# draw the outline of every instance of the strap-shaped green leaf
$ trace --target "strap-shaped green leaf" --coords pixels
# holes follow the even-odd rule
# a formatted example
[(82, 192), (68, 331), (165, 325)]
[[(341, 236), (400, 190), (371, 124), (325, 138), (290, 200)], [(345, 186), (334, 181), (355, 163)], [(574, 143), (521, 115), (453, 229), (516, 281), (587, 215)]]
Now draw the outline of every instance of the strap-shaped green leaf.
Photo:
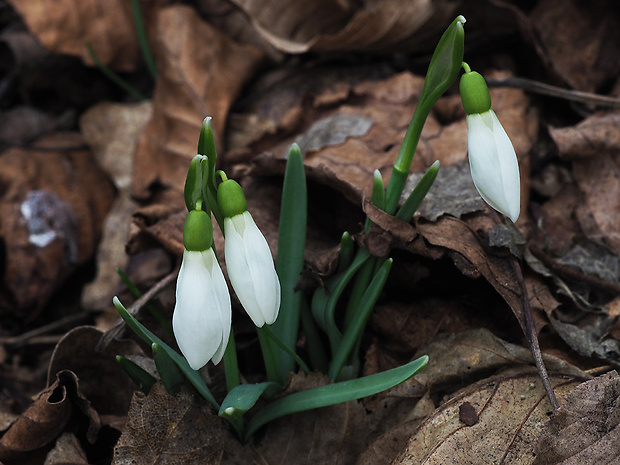
[(150, 390), (157, 380), (149, 373), (137, 364), (124, 356), (118, 355), (115, 357), (121, 367), (144, 394), (148, 394)]
[[(306, 237), (307, 213), (307, 196), (305, 172), (302, 154), (297, 144), (293, 144), (289, 149), (283, 185), (278, 242), (278, 254), (276, 262), (276, 268), (281, 284), (281, 307), (278, 318), (272, 327), (274, 332), (287, 347), (294, 350), (299, 330), (301, 300), (303, 296), (301, 292), (295, 291), (303, 268)], [(287, 375), (294, 369), (295, 361), (283, 350), (276, 350), (280, 360), (280, 383), (285, 384)]]
[(115, 295), (113, 302), (119, 314), (131, 329), (143, 340), (150, 345), (155, 343), (161, 346), (175, 363), (187, 378), (203, 397), (213, 405), (217, 409), (219, 409), (219, 405), (211, 393), (201, 375), (196, 371), (191, 368), (186, 360), (164, 342), (152, 333), (130, 314)]
[(246, 443), (258, 429), (267, 423), (281, 417), (295, 413), (345, 402), (373, 395), (397, 385), (413, 376), (428, 363), (428, 356), (424, 356), (416, 360), (399, 367), (380, 373), (357, 379), (327, 385), (292, 394), (274, 401), (262, 408), (249, 422), (244, 438)]
[(440, 168), (440, 163), (438, 159), (431, 166), (423, 176), (418, 183), (401, 207), (395, 216), (406, 222), (410, 221), (424, 198), (432, 186)]
[(176, 395), (180, 389), (185, 378), (183, 374), (172, 359), (160, 344), (154, 343), (151, 346), (156, 367), (165, 388), (170, 395)]
[(329, 379), (334, 380), (338, 378), (341, 370), (357, 341), (361, 336), (369, 316), (384, 286), (389, 274), (393, 260), (390, 258), (385, 261), (373, 277), (368, 286), (361, 299), (349, 326), (344, 333), (342, 340), (330, 364), (328, 375)]
[(218, 415), (224, 418), (233, 419), (240, 417), (254, 406), (260, 397), (267, 391), (267, 397), (282, 387), (276, 383), (270, 382), (265, 382), (257, 384), (248, 384), (238, 385), (229, 392), (223, 401), (219, 410)]

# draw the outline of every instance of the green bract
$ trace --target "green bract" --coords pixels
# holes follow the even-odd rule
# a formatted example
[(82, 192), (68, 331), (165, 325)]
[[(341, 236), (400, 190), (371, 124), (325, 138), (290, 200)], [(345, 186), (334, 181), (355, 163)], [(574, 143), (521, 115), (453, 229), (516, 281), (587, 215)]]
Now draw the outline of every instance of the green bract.
[(485, 113), (491, 109), (491, 100), (487, 85), (483, 76), (474, 71), (475, 72), (467, 72), (461, 77), (460, 84), (460, 91), (462, 103), (465, 110), (468, 115)]
[(201, 210), (191, 210), (186, 219), (184, 227), (183, 238), (185, 249), (189, 251), (203, 251), (209, 249), (213, 243), (213, 229), (210, 214)]
[(243, 213), (248, 210), (246, 198), (240, 185), (235, 180), (226, 180), (219, 185), (217, 192), (217, 200), (222, 213), (225, 218), (230, 218)]
[(202, 209), (206, 207), (205, 197), (203, 193), (203, 178), (204, 166), (207, 162), (206, 156), (196, 154), (190, 163), (186, 179), (184, 191), (185, 204), (189, 212), (197, 208), (197, 203), (200, 203)]

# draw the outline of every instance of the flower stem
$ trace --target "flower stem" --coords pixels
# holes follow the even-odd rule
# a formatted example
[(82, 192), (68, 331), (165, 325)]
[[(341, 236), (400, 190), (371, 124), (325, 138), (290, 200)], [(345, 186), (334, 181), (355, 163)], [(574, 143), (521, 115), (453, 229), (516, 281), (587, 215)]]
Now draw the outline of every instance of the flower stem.
[(225, 369), (225, 373), (227, 390), (229, 393), (232, 389), (240, 384), (240, 379), (237, 359), (236, 346), (234, 339), (234, 332), (231, 330), (230, 336), (228, 342), (223, 358)]

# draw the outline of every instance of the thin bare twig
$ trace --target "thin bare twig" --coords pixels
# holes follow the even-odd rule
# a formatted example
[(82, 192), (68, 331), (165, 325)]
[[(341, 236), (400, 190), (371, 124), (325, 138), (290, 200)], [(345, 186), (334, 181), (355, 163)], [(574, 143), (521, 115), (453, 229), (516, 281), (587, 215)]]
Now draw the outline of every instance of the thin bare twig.
[(566, 100), (603, 107), (620, 108), (620, 98), (607, 96), (586, 92), (562, 88), (550, 85), (537, 81), (529, 79), (517, 77), (510, 77), (506, 78), (494, 78), (488, 79), (488, 83), (489, 87), (511, 87), (520, 88), (530, 92), (560, 98)]
[(521, 266), (521, 262), (515, 257), (511, 255), (511, 264), (520, 286), (521, 292), (521, 301), (523, 312), (525, 319), (525, 334), (529, 344), (531, 352), (545, 391), (555, 413), (557, 414), (559, 410), (559, 404), (550, 381), (543, 359), (536, 333), (534, 321), (529, 301), (527, 290), (523, 276)]
[[(74, 324), (87, 319), (93, 315), (89, 312), (81, 312), (76, 314), (70, 315), (50, 323), (21, 334), (17, 336), (4, 337), (0, 337), (0, 344), (5, 345), (20, 346), (29, 342), (33, 339), (53, 332), (65, 327), (74, 325)], [(53, 337), (57, 339), (57, 335)]]
[[(158, 282), (141, 297), (134, 302), (127, 310), (131, 315), (135, 316), (141, 308), (145, 306), (149, 301), (168, 285), (174, 281), (178, 274), (178, 270), (175, 270), (163, 278)], [(103, 334), (96, 347), (97, 352), (105, 349), (110, 342), (120, 336), (124, 330), (125, 322), (120, 317), (110, 329)]]

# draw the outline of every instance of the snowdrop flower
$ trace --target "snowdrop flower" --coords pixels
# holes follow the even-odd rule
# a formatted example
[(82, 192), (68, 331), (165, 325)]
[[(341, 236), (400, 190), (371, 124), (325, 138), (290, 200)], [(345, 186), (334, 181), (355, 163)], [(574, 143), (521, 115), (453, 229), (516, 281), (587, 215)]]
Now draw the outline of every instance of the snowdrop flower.
[(262, 327), (265, 323), (269, 325), (273, 324), (277, 318), (280, 305), (281, 291), (279, 279), (276, 273), (272, 256), (267, 242), (255, 223), (251, 215), (247, 210), (247, 203), (240, 185), (232, 180), (225, 179), (218, 188), (217, 196), (219, 205), (224, 216), (225, 258), (229, 279), (243, 307), (257, 327)]
[(187, 217), (184, 230), (184, 249), (183, 259), (177, 281), (176, 296), (176, 303), (172, 319), (173, 329), (179, 347), (192, 369), (198, 370), (212, 360), (215, 365), (221, 361), (229, 339), (232, 313), (229, 291), (218, 261), (211, 247), (213, 240), (212, 224), (209, 213), (199, 210), (191, 210)]
[(460, 89), (463, 106), (467, 114), (468, 150), (471, 173), (475, 186), (481, 196), (491, 207), (510, 218), (513, 222), (517, 221), (520, 211), (520, 181), (518, 161), (512, 143), (491, 107), (491, 100), (485, 80), (479, 73), (471, 71), (466, 63), (462, 63), (466, 72), (460, 80)]

